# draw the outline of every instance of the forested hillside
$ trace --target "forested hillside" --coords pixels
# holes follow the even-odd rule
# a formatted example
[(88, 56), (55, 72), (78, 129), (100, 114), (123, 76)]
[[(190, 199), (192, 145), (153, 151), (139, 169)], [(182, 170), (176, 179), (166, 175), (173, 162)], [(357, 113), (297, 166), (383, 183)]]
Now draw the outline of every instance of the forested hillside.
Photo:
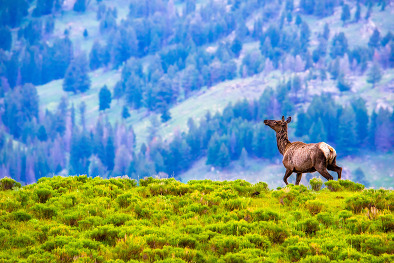
[(8, 176), (24, 184), (36, 182), (42, 176), (85, 174), (106, 177), (126, 175), (137, 179), (159, 174), (187, 181), (186, 171), (202, 169), (225, 173), (235, 167), (245, 171), (252, 169), (248, 163), (263, 161), (278, 163), (279, 154), (276, 149), (274, 132), (263, 125), (262, 120), (292, 115), (295, 122), (290, 125), (290, 139), (311, 142), (326, 141), (335, 147), (346, 168), (347, 177), (369, 186), (392, 187), (394, 176), (391, 172), (394, 144), (394, 77), (393, 3), (389, 1), (291, 0), (282, 1), (248, 0), (197, 1), (149, 0), (88, 1), (84, 0), (4, 0), (0, 6), (0, 177)]
[(321, 189), (322, 183), (320, 179), (311, 180), (311, 187), (289, 185), (285, 188), (270, 190), (265, 183), (251, 184), (243, 180), (229, 181), (194, 180), (184, 184), (172, 179), (157, 179), (149, 178), (139, 181), (138, 187), (135, 180), (124, 178), (103, 179), (99, 177), (93, 179), (86, 176), (72, 177), (40, 178), (37, 183), (20, 188), (14, 180), (6, 179), (0, 180), (0, 262), (202, 262), (302, 262), (306, 263), (345, 262), (373, 262), (386, 263), (393, 262), (394, 244), (393, 233), (394, 227), (393, 204), (394, 198), (392, 190), (363, 190), (364, 186), (345, 180), (325, 182), (326, 187)]

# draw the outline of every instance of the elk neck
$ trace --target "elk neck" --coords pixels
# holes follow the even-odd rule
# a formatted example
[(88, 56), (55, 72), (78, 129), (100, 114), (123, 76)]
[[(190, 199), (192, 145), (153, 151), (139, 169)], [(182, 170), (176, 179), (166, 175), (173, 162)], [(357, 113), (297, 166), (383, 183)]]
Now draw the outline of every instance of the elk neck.
[(283, 129), (276, 133), (277, 142), (277, 146), (279, 151), (283, 156), (285, 152), (286, 151), (286, 147), (291, 143), (288, 139), (288, 135), (287, 130), (288, 129), (284, 128)]

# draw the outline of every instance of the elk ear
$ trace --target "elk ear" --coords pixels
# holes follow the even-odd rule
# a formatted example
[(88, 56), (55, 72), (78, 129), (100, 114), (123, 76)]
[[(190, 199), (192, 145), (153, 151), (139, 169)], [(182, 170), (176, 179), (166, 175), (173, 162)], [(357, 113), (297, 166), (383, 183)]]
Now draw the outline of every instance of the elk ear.
[(291, 117), (289, 116), (286, 121), (288, 123), (292, 122), (291, 121)]
[(283, 115), (282, 117), (282, 121), (285, 121), (285, 117)]

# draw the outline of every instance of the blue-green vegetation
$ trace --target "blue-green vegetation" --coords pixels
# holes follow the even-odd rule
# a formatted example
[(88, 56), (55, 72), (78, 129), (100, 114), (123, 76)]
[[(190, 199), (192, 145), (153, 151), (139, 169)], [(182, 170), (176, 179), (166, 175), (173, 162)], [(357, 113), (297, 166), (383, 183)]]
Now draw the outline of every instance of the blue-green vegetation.
[(56, 177), (50, 178), (40, 178), (37, 183), (22, 187), (11, 179), (1, 179), (0, 184), (0, 262), (220, 262), (392, 262), (394, 258), (394, 217), (393, 213), (394, 197), (392, 190), (365, 190), (364, 186), (345, 180), (339, 180), (340, 189), (326, 187), (318, 191), (302, 186), (289, 185), (284, 188), (271, 191), (265, 183), (251, 184), (243, 180), (227, 181), (194, 180), (184, 184), (172, 179), (162, 179), (146, 178), (138, 182), (127, 178), (102, 179), (84, 176), (74, 177)]

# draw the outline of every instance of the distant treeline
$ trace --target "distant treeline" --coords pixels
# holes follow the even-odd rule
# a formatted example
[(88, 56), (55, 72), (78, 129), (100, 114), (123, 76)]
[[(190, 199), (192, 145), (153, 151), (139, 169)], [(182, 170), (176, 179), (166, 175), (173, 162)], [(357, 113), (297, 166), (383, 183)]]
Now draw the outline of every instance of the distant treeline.
[[(15, 144), (12, 138), (2, 131), (0, 135), (0, 143), (1, 173), (24, 182), (33, 182), (40, 177), (67, 169), (67, 173), (111, 176), (127, 174), (134, 178), (141, 178), (161, 172), (177, 177), (197, 160), (206, 156), (207, 164), (225, 169), (232, 160), (245, 160), (247, 156), (270, 159), (279, 157), (274, 133), (261, 122), (267, 118), (272, 119), (278, 116), (294, 114), (295, 107), (288, 95), (290, 86), (284, 82), (275, 89), (267, 88), (258, 100), (250, 101), (245, 100), (229, 105), (220, 113), (213, 115), (209, 112), (197, 123), (192, 119), (188, 119), (188, 132), (176, 133), (170, 141), (164, 141), (156, 134), (154, 125), (150, 130), (149, 142), (136, 149), (135, 144), (135, 136), (132, 127), (127, 128), (124, 124), (112, 126), (106, 119), (99, 119), (94, 130), (86, 130), (84, 122), (84, 108), (80, 107), (81, 125), (76, 124), (74, 106), (69, 110), (65, 101), (59, 104), (57, 112), (53, 114), (48, 112), (43, 123), (37, 124), (34, 119), (26, 123), (20, 135), (20, 143)], [(325, 141), (335, 146), (339, 155), (356, 155), (364, 150), (384, 152), (394, 150), (394, 113), (384, 109), (368, 114), (364, 99), (355, 99), (348, 107), (337, 104), (328, 94), (314, 98), (305, 112), (301, 109), (294, 117), (294, 123), (290, 127), (290, 140), (294, 141), (298, 139), (308, 142)], [(38, 110), (24, 111), (32, 115)]]

